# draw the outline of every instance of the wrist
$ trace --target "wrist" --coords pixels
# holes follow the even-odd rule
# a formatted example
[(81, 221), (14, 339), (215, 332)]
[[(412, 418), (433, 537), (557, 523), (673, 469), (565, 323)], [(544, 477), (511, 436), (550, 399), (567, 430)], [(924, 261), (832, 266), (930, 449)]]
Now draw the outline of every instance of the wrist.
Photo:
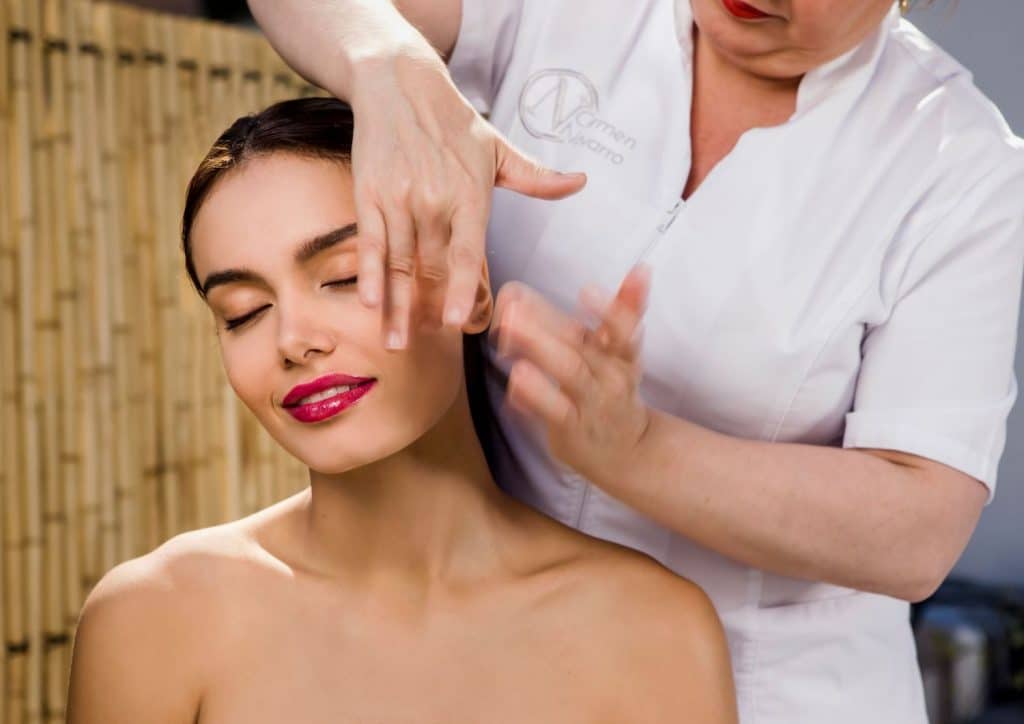
[(442, 59), (418, 32), (411, 28), (412, 33), (398, 34), (387, 39), (375, 38), (372, 42), (362, 45), (346, 44), (340, 52), (336, 65), (339, 72), (331, 79), (326, 89), (338, 97), (346, 100), (355, 108), (365, 97), (372, 104), (374, 96), (379, 98), (382, 89), (403, 86), (402, 80), (410, 73), (422, 73), (433, 65), (440, 74), (447, 74), (447, 69)]
[(605, 491), (620, 499), (634, 495), (636, 486), (649, 476), (644, 471), (649, 468), (645, 463), (651, 453), (651, 443), (657, 424), (657, 411), (645, 405), (640, 411), (641, 416), (637, 426), (638, 432), (622, 444), (610, 458), (604, 460), (590, 479)]

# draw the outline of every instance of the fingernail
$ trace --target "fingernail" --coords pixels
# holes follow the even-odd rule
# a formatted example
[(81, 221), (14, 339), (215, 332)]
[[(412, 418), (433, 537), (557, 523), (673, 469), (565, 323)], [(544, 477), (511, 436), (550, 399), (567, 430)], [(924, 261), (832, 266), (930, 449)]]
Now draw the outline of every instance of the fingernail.
[(392, 331), (387, 335), (386, 347), (389, 349), (400, 349), (402, 346), (402, 339), (400, 333), (397, 331)]

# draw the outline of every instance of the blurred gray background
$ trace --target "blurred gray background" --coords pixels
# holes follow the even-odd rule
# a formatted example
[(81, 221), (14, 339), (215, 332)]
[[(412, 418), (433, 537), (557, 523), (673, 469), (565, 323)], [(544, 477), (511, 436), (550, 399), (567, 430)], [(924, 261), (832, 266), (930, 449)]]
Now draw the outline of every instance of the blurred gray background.
[[(1017, 135), (1024, 136), (1024, 0), (935, 0), (933, 5), (912, 10), (908, 17), (919, 28), (974, 73), (975, 82), (998, 106)], [(1021, 314), (1015, 370), (1022, 391), (1008, 421), (1006, 450), (1000, 464), (995, 497), (985, 510), (970, 544), (954, 570), (955, 575), (995, 583), (1011, 583), (1024, 585), (1024, 399), (1024, 314)]]

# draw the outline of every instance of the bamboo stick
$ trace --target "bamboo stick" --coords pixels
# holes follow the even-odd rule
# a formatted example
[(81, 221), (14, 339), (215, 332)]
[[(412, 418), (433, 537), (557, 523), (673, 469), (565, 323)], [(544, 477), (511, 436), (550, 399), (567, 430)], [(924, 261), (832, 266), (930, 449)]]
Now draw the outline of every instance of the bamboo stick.
[(54, 270), (59, 353), (58, 382), (60, 408), (59, 461), (59, 487), (55, 494), (60, 497), (60, 514), (64, 523), (61, 564), (62, 582), (58, 607), (61, 612), (64, 630), (72, 635), (81, 601), (80, 562), (79, 556), (81, 523), (78, 508), (81, 462), (79, 439), (83, 414), (75, 361), (81, 347), (76, 308), (77, 283), (72, 263), (74, 259), (72, 208), (73, 171), (69, 97), (72, 91), (68, 70), (73, 62), (72, 48), (77, 47), (76, 37), (71, 21), (72, 14), (67, 0), (52, 4), (48, 19), (56, 35), (64, 41), (64, 50), (51, 58), (51, 74), (55, 108), (54, 119), (59, 124), (53, 159), (53, 177), (59, 179), (63, 202), (57, 209), (55, 220), (55, 249)]
[(136, 481), (139, 475), (137, 451), (140, 443), (130, 412), (131, 382), (133, 368), (131, 326), (125, 300), (130, 298), (126, 286), (126, 279), (137, 267), (131, 243), (131, 231), (123, 191), (123, 182), (126, 154), (120, 141), (125, 131), (124, 97), (134, 90), (130, 84), (131, 77), (124, 74), (126, 64), (119, 41), (118, 5), (97, 4), (95, 17), (97, 32), (104, 50), (102, 82), (106, 90), (103, 96), (101, 135), (103, 171), (108, 197), (108, 219), (112, 249), (110, 260), (111, 291), (112, 379), (113, 439), (115, 447), (115, 469), (113, 512), (117, 536), (115, 557), (119, 561), (135, 556), (136, 547)]
[(132, 364), (128, 386), (129, 418), (133, 423), (133, 448), (135, 479), (129, 485), (129, 495), (134, 502), (135, 515), (131, 523), (133, 530), (133, 555), (140, 555), (159, 543), (157, 495), (157, 428), (156, 407), (153, 401), (156, 393), (156, 333), (151, 302), (152, 288), (152, 260), (147, 251), (152, 222), (149, 195), (145, 193), (148, 183), (148, 152), (145, 119), (147, 61), (142, 38), (142, 11), (124, 5), (116, 7), (115, 26), (119, 45), (120, 79), (125, 90), (120, 95), (120, 124), (123, 130), (121, 137), (124, 151), (122, 172), (125, 188), (134, 191), (127, 195), (124, 212), (128, 246), (125, 257), (125, 292), (133, 302), (126, 311), (129, 328), (128, 343)]
[[(21, 517), (15, 530), (14, 566), (22, 578), (13, 599), (15, 607), (15, 647), (20, 655), (12, 661), (13, 677), (10, 694), (17, 714), (23, 721), (34, 724), (40, 720), (41, 631), (39, 617), (39, 581), (40, 543), (38, 493), (40, 480), (39, 449), (39, 416), (34, 319), (34, 296), (31, 283), (21, 283), (17, 290), (17, 390), (20, 395), (20, 462), (18, 479), (12, 489), (19, 492), (11, 507)], [(18, 278), (26, 281), (35, 279), (37, 232), (33, 193), (34, 176), (32, 146), (35, 126), (33, 92), (40, 93), (33, 55), (36, 51), (39, 35), (35, 14), (27, 2), (15, 2), (12, 7), (12, 24), (22, 32), (21, 42), (14, 43), (11, 56), (14, 109), (10, 153), (14, 166), (12, 189)]]
[(69, 148), (64, 70), (67, 62), (68, 46), (61, 20), (61, 7), (56, 0), (46, 0), (38, 6), (42, 14), (43, 59), (47, 77), (45, 142), (37, 147), (44, 160), (37, 167), (38, 178), (46, 182), (38, 184), (40, 217), (41, 251), (36, 287), (40, 293), (37, 325), (40, 337), (39, 359), (48, 390), (44, 398), (44, 477), (42, 522), (44, 534), (44, 558), (43, 625), (47, 642), (43, 664), (45, 685), (43, 709), (47, 722), (63, 719), (65, 691), (64, 672), (67, 666), (69, 634), (63, 606), (67, 582), (64, 564), (67, 546), (67, 515), (62, 475), (62, 418), (69, 389), (62, 385), (61, 359), (62, 335), (60, 312), (62, 279), (56, 270), (64, 248), (62, 242), (68, 235), (66, 163)]
[[(16, 416), (14, 344), (15, 312), (15, 256), (11, 241), (13, 237), (11, 214), (8, 201), (9, 194), (0, 189), (0, 430), (6, 431), (0, 437), (0, 724), (15, 721), (8, 714), (9, 631), (7, 598), (14, 589), (15, 571), (7, 564), (12, 542), (9, 536), (8, 514), (13, 514), (7, 504), (8, 497), (16, 482)], [(0, 160), (0, 177), (13, 180), (13, 170), (8, 163), (9, 155), (10, 76), (9, 49), (10, 29), (7, 0), (0, 0), (0, 147), (4, 152)]]

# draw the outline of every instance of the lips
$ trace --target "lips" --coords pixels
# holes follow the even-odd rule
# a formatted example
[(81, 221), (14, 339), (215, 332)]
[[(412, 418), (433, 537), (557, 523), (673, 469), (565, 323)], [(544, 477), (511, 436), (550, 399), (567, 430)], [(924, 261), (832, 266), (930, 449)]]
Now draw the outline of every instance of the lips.
[(375, 378), (357, 377), (340, 374), (330, 374), (317, 379), (309, 383), (298, 385), (287, 394), (282, 403), (286, 410), (297, 420), (309, 423), (318, 422), (338, 414), (355, 403), (369, 392), (376, 385)]
[(319, 378), (310, 382), (297, 385), (283, 398), (282, 405), (286, 407), (296, 406), (303, 399), (337, 386), (354, 386), (364, 384), (373, 380), (373, 378), (352, 376), (338, 373), (333, 373)]
[(724, 6), (731, 14), (738, 18), (746, 20), (755, 20), (773, 17), (772, 16), (757, 9), (741, 0), (722, 0)]

